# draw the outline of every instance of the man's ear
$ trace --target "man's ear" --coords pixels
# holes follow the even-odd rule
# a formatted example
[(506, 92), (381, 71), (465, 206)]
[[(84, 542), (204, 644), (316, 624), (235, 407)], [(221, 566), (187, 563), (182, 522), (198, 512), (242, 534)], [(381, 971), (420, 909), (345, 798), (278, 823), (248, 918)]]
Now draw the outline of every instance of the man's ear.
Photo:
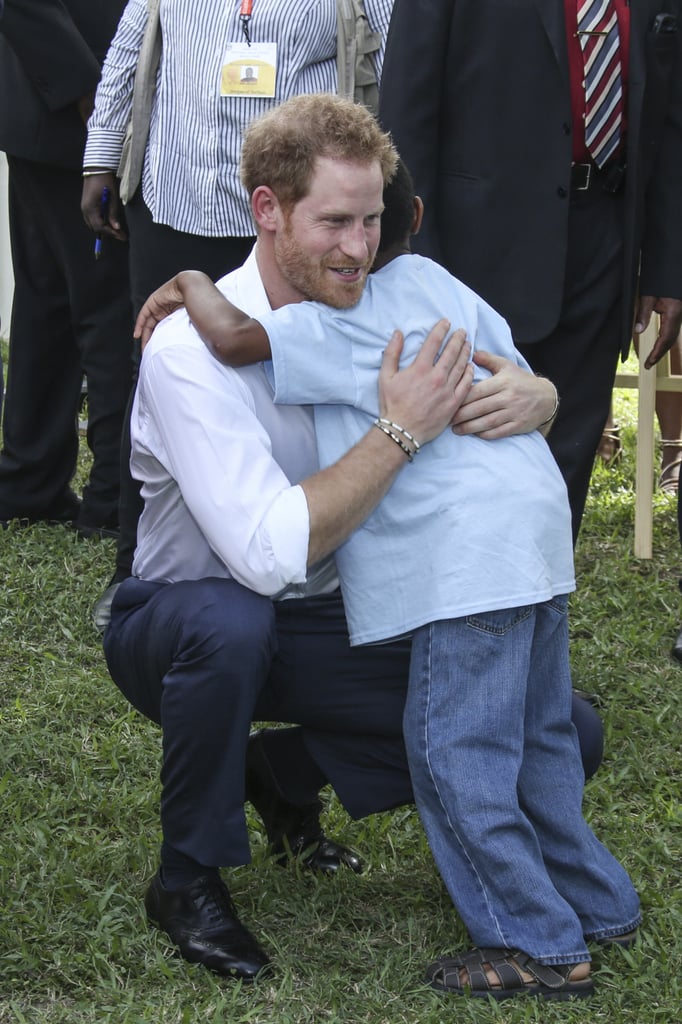
[(251, 205), (253, 217), (258, 228), (267, 231), (275, 231), (281, 222), (282, 210), (276, 195), (268, 186), (263, 185), (256, 188), (251, 196)]
[(413, 200), (414, 210), (410, 235), (417, 235), (421, 227), (424, 213), (424, 206), (423, 202), (419, 196), (415, 196)]

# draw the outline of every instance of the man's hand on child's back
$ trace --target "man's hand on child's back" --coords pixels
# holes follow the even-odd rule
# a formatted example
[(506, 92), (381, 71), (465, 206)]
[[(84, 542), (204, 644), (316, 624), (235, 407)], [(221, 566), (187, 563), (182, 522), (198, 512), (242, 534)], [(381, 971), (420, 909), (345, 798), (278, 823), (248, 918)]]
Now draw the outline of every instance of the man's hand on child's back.
[(556, 400), (556, 389), (548, 379), (538, 377), (507, 359), (478, 349), (473, 358), (476, 364), (489, 370), (493, 375), (474, 384), (453, 420), (453, 431), (459, 435), (474, 434), (484, 439), (495, 439), (533, 431), (550, 419)]

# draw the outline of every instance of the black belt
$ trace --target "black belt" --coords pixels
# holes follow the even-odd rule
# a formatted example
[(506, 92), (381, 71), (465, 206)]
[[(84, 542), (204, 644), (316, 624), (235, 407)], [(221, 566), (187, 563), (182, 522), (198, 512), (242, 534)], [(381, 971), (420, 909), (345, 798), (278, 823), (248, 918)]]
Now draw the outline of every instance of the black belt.
[(609, 193), (617, 193), (624, 187), (626, 168), (624, 162), (617, 160), (600, 169), (593, 163), (576, 163), (571, 166), (571, 193), (587, 192), (597, 187)]

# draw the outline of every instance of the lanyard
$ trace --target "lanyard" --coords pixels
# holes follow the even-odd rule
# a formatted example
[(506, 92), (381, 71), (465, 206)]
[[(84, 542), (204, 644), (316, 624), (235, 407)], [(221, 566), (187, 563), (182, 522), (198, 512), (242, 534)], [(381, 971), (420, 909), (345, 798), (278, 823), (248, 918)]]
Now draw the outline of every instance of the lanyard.
[(240, 14), (239, 18), (242, 31), (248, 45), (251, 45), (249, 26), (251, 18), (253, 5), (253, 0), (242, 0), (240, 8)]

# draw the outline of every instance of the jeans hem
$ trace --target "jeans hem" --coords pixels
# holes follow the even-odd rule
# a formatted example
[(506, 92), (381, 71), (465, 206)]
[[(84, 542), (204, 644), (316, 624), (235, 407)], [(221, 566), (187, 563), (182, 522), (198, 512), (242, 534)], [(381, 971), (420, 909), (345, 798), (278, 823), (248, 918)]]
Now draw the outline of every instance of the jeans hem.
[(570, 954), (539, 956), (533, 956), (534, 960), (543, 965), (552, 966), (571, 965), (581, 963), (592, 962), (591, 956), (586, 949), (583, 951), (577, 951)]
[(634, 919), (624, 925), (593, 931), (585, 935), (586, 941), (596, 941), (613, 938), (619, 936), (625, 935), (639, 927), (642, 922), (642, 915), (638, 914)]

